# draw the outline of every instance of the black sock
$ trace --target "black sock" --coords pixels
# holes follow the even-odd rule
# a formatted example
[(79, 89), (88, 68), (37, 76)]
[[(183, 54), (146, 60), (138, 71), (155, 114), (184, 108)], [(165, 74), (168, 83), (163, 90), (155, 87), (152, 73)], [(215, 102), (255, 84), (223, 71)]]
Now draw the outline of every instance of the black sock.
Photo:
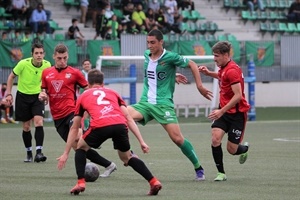
[(111, 161), (108, 160), (103, 157), (99, 154), (98, 153), (98, 152), (92, 149), (89, 149), (86, 153), (86, 158), (90, 160), (90, 161), (106, 168), (107, 167), (111, 164)]
[(243, 145), (239, 144), (238, 147), (238, 148), (235, 154), (233, 155), (239, 155), (248, 151), (248, 146)]
[(43, 126), (38, 126), (40, 127), (36, 127), (35, 130), (35, 134), (36, 146), (43, 146), (44, 136), (44, 131)]
[(26, 132), (26, 131), (23, 130), (22, 135), (23, 140), (26, 150), (31, 152), (32, 146), (32, 138), (31, 131)]
[(78, 179), (80, 179), (84, 178), (85, 169), (86, 161), (86, 151), (85, 151), (82, 149), (77, 149), (75, 153), (75, 160), (76, 174), (77, 172)]
[(135, 171), (141, 175), (149, 182), (153, 177), (153, 175), (152, 174), (143, 161), (135, 157), (133, 157), (128, 161), (128, 165), (132, 167)]
[(219, 146), (215, 147), (212, 146), (212, 152), (215, 164), (218, 170), (218, 172), (223, 173), (225, 173), (223, 163), (223, 154), (221, 144)]
[(203, 167), (201, 166), (195, 169), (196, 173), (198, 170), (203, 170)]

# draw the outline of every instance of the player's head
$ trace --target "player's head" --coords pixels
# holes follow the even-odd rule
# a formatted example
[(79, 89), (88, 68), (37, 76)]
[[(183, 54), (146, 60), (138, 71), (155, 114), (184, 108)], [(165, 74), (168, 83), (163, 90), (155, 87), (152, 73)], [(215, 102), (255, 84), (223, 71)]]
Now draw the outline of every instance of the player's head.
[(152, 55), (153, 54), (159, 54), (163, 49), (163, 35), (161, 31), (157, 29), (154, 29), (150, 31), (147, 36), (147, 45)]
[(87, 71), (91, 70), (92, 64), (91, 66), (91, 61), (89, 59), (85, 59), (84, 61), (83, 59), (82, 66), (85, 72), (89, 72)]
[(224, 66), (230, 61), (230, 56), (231, 44), (229, 42), (225, 41), (219, 41), (221, 42), (217, 42), (212, 48), (213, 53), (214, 57), (214, 61), (216, 62), (217, 66), (223, 67)]
[(103, 71), (102, 73), (100, 70), (96, 69), (91, 69), (88, 74), (88, 82), (90, 87), (94, 85), (103, 85), (104, 77)]
[(53, 58), (55, 62), (55, 67), (58, 68), (63, 68), (67, 67), (68, 55), (68, 50), (67, 46), (66, 46), (63, 44), (59, 44), (55, 47), (54, 51)]
[(32, 55), (33, 59), (33, 64), (36, 65), (40, 65), (40, 64), (43, 60), (45, 55), (44, 48), (43, 44), (42, 44), (38, 42), (37, 43), (33, 43), (31, 50)]

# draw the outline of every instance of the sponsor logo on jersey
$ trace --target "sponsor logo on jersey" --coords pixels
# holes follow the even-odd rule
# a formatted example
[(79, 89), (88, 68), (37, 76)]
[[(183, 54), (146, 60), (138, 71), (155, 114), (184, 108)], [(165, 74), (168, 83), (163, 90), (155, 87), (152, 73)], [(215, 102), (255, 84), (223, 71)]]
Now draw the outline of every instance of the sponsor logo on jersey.
[(52, 80), (51, 83), (57, 93), (59, 92), (63, 84), (63, 80)]
[(69, 79), (69, 77), (70, 79), (72, 74), (70, 73), (66, 73), (65, 78)]

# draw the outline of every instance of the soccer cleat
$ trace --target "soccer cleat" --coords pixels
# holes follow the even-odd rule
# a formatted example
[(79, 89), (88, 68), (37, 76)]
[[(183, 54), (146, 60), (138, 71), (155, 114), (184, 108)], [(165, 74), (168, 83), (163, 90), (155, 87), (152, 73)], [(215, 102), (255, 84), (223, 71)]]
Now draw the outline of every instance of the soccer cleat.
[(24, 162), (28, 163), (33, 161), (32, 155), (27, 155), (27, 156), (24, 161)]
[(1, 123), (3, 124), (7, 124), (7, 122), (5, 118), (1, 118)]
[(18, 124), (18, 122), (14, 120), (14, 119), (10, 117), (9, 119), (8, 117), (8, 122), (15, 124)]
[(162, 184), (157, 180), (152, 184), (150, 184), (150, 192), (149, 190), (148, 195), (157, 195), (158, 193), (162, 188)]
[[(248, 155), (248, 151), (244, 153), (239, 156), (239, 163), (242, 164), (246, 162)], [(246, 142), (245, 141), (244, 146), (247, 146), (249, 150), (249, 144), (250, 143)]]
[(105, 169), (104, 173), (100, 175), (100, 177), (105, 178), (110, 176), (110, 174), (116, 170), (117, 170), (117, 167), (115, 163), (111, 162), (111, 164), (107, 167)]
[(196, 175), (195, 180), (198, 181), (204, 181), (205, 179), (204, 171), (202, 168), (201, 170), (197, 170), (196, 173)]
[(213, 180), (216, 181), (226, 181), (227, 179), (226, 175), (224, 173), (220, 173), (220, 171), (217, 175), (217, 177)]
[(34, 162), (38, 162), (37, 163), (41, 162), (45, 162), (47, 159), (47, 157), (42, 154), (44, 153), (39, 153), (35, 155)]
[(79, 179), (81, 180), (78, 180), (77, 184), (71, 189), (70, 193), (75, 195), (79, 195), (80, 192), (84, 192), (85, 190), (85, 180), (83, 179)]

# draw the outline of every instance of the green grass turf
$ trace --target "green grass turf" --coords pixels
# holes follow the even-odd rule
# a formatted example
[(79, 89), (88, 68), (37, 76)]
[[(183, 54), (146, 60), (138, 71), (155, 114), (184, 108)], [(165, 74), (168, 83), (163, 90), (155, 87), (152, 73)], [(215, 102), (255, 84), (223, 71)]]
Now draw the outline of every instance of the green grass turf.
[[(300, 120), (295, 120), (296, 114), (294, 118), (280, 121), (264, 121), (248, 122), (244, 140), (250, 142), (249, 158), (243, 166), (238, 163), (238, 156), (229, 155), (226, 150), (226, 135), (223, 140), (223, 146), (225, 169), (228, 180), (224, 182), (213, 182), (217, 172), (211, 155), (210, 138), (210, 123), (181, 123), (182, 133), (192, 142), (204, 168), (207, 180), (203, 182), (194, 181), (194, 171), (192, 165), (171, 141), (160, 125), (150, 124), (144, 127), (139, 126), (151, 150), (149, 154), (142, 154), (139, 146), (134, 136), (130, 135), (133, 149), (160, 180), (163, 185), (163, 189), (155, 199), (170, 200), (181, 200), (185, 199), (194, 200), (212, 200), (223, 199), (227, 200), (254, 199), (279, 200), (286, 199), (293, 200), (299, 199), (300, 177)], [(74, 152), (70, 152), (70, 157), (64, 170), (59, 172), (56, 168), (56, 158), (63, 152), (64, 144), (53, 127), (52, 123), (47, 123), (45, 130), (44, 154), (49, 157), (45, 163), (23, 163), (25, 155), (21, 134), (21, 125), (8, 125), (0, 124), (0, 199), (6, 200), (17, 199), (28, 200), (37, 199), (54, 200), (74, 199), (75, 197), (70, 195), (69, 190), (76, 184), (76, 175), (74, 165)], [(132, 199), (142, 200), (152, 198), (145, 195), (149, 188), (148, 183), (129, 167), (124, 167), (112, 147), (112, 142), (107, 140), (98, 151), (103, 155), (117, 164), (118, 170), (108, 178), (99, 178), (95, 183), (87, 183), (86, 191), (80, 195), (77, 199), (133, 200)], [(283, 141), (273, 140), (277, 138), (290, 141)], [(104, 168), (99, 168), (102, 173)]]

